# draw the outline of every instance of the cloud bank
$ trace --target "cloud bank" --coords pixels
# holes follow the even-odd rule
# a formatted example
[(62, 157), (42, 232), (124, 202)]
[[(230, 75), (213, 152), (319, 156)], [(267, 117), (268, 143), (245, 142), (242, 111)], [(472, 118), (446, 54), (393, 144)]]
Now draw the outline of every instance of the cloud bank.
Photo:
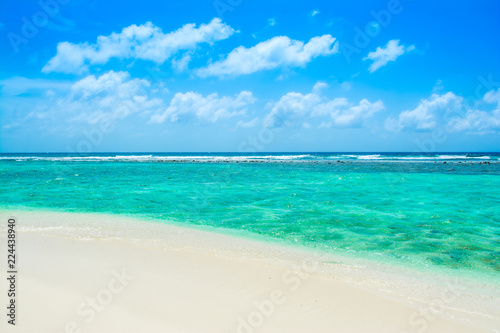
[(315, 58), (321, 56), (326, 56), (338, 53), (338, 44), (335, 39), (330, 35), (322, 35), (324, 36), (313, 37), (306, 43), (283, 36), (274, 37), (249, 48), (241, 46), (230, 52), (226, 58), (217, 62), (211, 64), (204, 68), (198, 70), (197, 74), (202, 77), (215, 76), (236, 76), (249, 74), (265, 70), (269, 70), (280, 67), (304, 67)]
[(229, 37), (235, 32), (233, 28), (221, 22), (220, 18), (215, 18), (207, 24), (202, 24), (198, 27), (194, 24), (186, 24), (177, 30), (167, 33), (163, 33), (160, 28), (149, 22), (142, 25), (132, 25), (125, 28), (119, 33), (113, 33), (107, 36), (99, 36), (94, 44), (85, 43), (75, 44), (68, 42), (62, 42), (57, 45), (57, 54), (43, 67), (42, 72), (82, 73), (88, 71), (89, 65), (104, 64), (114, 58), (123, 59), (132, 58), (152, 61), (158, 64), (162, 64), (176, 53), (183, 50), (191, 50), (203, 43), (211, 44)]
[(395, 132), (404, 131), (428, 131), (436, 128), (441, 127), (450, 132), (460, 132), (464, 131), (469, 133), (482, 134), (490, 132), (500, 131), (500, 88), (497, 90), (492, 90), (488, 92), (483, 96), (482, 103), (485, 108), (493, 105), (493, 110), (489, 111), (479, 110), (466, 104), (462, 97), (455, 95), (452, 91), (441, 95), (437, 94), (432, 94), (428, 99), (422, 99), (415, 109), (401, 112), (397, 118), (389, 117), (386, 121), (385, 126), (387, 130)]
[(182, 117), (193, 116), (198, 119), (208, 121), (213, 123), (220, 119), (233, 117), (233, 116), (245, 114), (248, 106), (256, 101), (251, 92), (247, 91), (242, 91), (234, 97), (225, 96), (219, 97), (216, 93), (205, 96), (195, 92), (179, 93), (175, 94), (168, 107), (163, 113), (153, 115), (150, 120), (151, 123), (176, 122)]
[(381, 100), (371, 103), (366, 99), (362, 99), (358, 104), (354, 104), (348, 101), (348, 99), (341, 97), (330, 99), (322, 95), (321, 90), (327, 86), (323, 83), (317, 83), (311, 93), (305, 95), (297, 92), (290, 92), (283, 96), (276, 102), (269, 103), (266, 108), (271, 110), (264, 119), (263, 125), (270, 128), (290, 125), (296, 122), (300, 122), (307, 127), (311, 127), (309, 121), (317, 119), (321, 122), (318, 127), (326, 128), (333, 127), (361, 127), (367, 119), (371, 117), (377, 112), (384, 109), (384, 104)]

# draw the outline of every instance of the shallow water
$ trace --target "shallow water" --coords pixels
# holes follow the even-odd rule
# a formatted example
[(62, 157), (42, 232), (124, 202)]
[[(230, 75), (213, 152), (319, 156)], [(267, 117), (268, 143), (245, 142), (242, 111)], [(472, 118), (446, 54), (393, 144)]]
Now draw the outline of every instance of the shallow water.
[(425, 269), (453, 269), (472, 276), (477, 275), (495, 277), (500, 271), (500, 163), (498, 154), (325, 154), (300, 154), (105, 154), (81, 156), (53, 155), (0, 155), (0, 208), (7, 209), (26, 207), (81, 212), (98, 212), (158, 219), (185, 225), (202, 225), (220, 228), (247, 231), (273, 239), (326, 251)]

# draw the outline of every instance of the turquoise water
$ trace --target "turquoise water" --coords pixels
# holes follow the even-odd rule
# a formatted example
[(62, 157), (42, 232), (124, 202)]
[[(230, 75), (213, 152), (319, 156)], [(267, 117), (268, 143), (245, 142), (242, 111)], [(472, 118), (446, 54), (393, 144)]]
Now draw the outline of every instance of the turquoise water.
[(454, 269), (469, 274), (499, 275), (500, 266), (500, 163), (498, 154), (391, 154), (255, 154), (251, 156), (238, 154), (148, 154), (144, 155), (106, 154), (83, 156), (54, 155), (0, 155), (0, 208), (7, 210), (29, 208), (119, 214), (163, 220), (180, 224), (242, 230), (291, 244), (301, 245), (321, 250), (426, 269)]

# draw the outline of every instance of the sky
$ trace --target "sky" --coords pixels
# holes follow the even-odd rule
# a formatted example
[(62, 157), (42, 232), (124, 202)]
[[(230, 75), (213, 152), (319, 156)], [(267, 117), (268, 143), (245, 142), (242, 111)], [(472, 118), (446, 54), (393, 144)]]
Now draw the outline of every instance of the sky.
[(500, 1), (466, 1), (387, 0), (381, 1), (274, 1), (246, 0), (138, 1), (28, 0), (24, 1), (4, 0), (0, 4), (0, 152), (287, 152), (411, 152), (500, 151)]

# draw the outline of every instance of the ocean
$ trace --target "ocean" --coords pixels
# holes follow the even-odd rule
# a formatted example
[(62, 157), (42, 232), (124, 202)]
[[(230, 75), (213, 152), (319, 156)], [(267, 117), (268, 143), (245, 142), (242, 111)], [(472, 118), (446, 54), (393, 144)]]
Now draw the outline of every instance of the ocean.
[(494, 153), (267, 153), (239, 154), (235, 153), (108, 153), (83, 155), (71, 154), (0, 154), (0, 209), (11, 214), (24, 210), (39, 210), (119, 214), (168, 223), (250, 236), (265, 241), (297, 246), (422, 270), (449, 272), (488, 279), (498, 279), (500, 268), (500, 153)]

